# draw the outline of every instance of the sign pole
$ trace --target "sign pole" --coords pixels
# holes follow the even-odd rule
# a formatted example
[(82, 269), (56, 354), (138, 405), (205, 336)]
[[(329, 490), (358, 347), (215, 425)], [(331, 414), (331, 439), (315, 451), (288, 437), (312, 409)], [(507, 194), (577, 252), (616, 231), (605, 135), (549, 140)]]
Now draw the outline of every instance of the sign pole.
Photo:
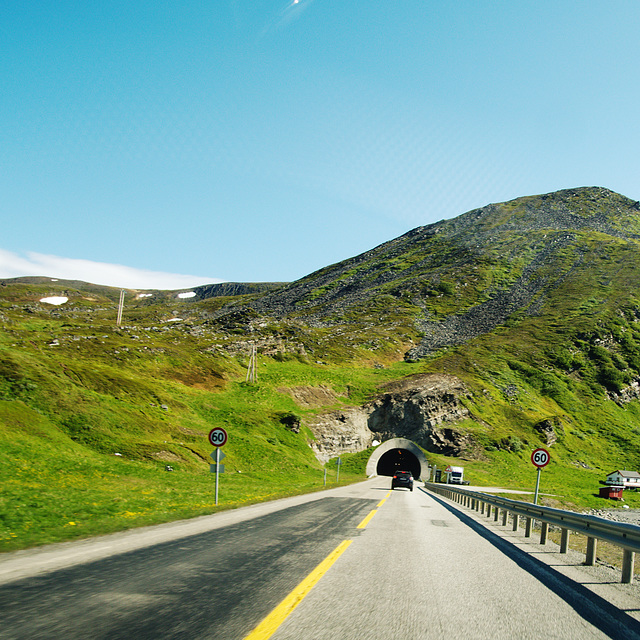
[(540, 482), (541, 472), (541, 467), (537, 467), (537, 478), (535, 491), (534, 498), (534, 505), (538, 505), (538, 499)]
[(218, 487), (219, 479), (220, 457), (220, 449), (218, 446), (216, 449), (216, 462), (215, 485), (215, 505), (218, 505)]
[(537, 468), (537, 477), (534, 498), (534, 505), (537, 505), (538, 501), (539, 490), (541, 469), (548, 464), (549, 464), (550, 458), (549, 452), (542, 448), (536, 448), (531, 455), (531, 461)]
[(209, 442), (216, 448), (215, 453), (211, 453), (210, 456), (215, 461), (215, 465), (210, 465), (210, 471), (215, 473), (215, 505), (218, 505), (219, 474), (224, 472), (224, 466), (219, 463), (226, 457), (224, 453), (221, 453), (220, 448), (225, 445), (228, 439), (228, 435), (225, 429), (221, 427), (215, 427), (210, 432), (208, 438)]

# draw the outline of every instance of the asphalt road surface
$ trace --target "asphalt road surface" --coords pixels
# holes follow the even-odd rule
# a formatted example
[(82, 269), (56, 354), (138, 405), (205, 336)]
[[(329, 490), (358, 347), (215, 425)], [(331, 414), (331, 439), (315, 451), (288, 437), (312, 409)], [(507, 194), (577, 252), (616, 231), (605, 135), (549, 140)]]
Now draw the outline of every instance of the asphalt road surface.
[[(0, 559), (0, 639), (15, 639), (208, 639), (295, 640), (525, 638), (640, 638), (640, 599), (637, 585), (620, 585), (610, 577), (603, 578), (543, 547), (536, 548), (517, 535), (421, 489), (389, 491), (390, 478), (377, 478), (357, 485), (212, 516), (189, 523), (153, 528), (45, 550), (6, 555)], [(302, 592), (298, 586), (313, 575), (314, 585)], [(335, 562), (329, 567), (322, 563), (330, 555)], [(283, 608), (277, 606), (283, 601), (296, 604)], [(266, 618), (268, 631), (257, 625)]]

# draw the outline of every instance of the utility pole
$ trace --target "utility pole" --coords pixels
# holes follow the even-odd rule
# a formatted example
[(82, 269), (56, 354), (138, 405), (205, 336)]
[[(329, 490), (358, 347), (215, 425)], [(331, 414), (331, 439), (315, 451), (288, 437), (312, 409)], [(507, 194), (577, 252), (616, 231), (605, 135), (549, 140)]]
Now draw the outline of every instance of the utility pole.
[(253, 383), (257, 382), (256, 359), (256, 348), (255, 344), (252, 344), (250, 358), (246, 378), (246, 382)]
[(120, 326), (122, 319), (125, 295), (125, 291), (123, 288), (120, 293), (119, 305), (118, 309), (117, 320), (117, 326)]

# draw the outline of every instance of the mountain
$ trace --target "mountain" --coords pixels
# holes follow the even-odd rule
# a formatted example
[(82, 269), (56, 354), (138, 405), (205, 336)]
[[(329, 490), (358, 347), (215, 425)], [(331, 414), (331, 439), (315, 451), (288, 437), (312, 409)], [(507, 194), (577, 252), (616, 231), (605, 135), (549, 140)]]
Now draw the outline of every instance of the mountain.
[[(611, 266), (597, 256), (601, 250), (634, 254), (640, 237), (640, 203), (600, 187), (565, 190), (540, 196), (526, 197), (473, 210), (454, 219), (418, 228), (359, 256), (328, 267), (242, 305), (252, 312), (330, 326), (349, 324), (383, 309), (413, 316), (424, 336), (419, 346), (412, 349), (408, 357), (420, 357), (443, 347), (460, 344), (491, 331), (515, 314), (535, 315), (558, 294), (563, 285), (581, 291), (593, 270), (607, 272)], [(238, 304), (220, 309), (218, 316), (238, 314)]]
[[(211, 512), (208, 430), (222, 425), (231, 433), (226, 447), (225, 507), (320, 486), (324, 465), (343, 459), (342, 479), (360, 475), (375, 442), (403, 436), (418, 444), (439, 468), (460, 459), (473, 483), (528, 488), (532, 483), (531, 449), (540, 446), (550, 448), (552, 462), (544, 471), (546, 491), (558, 505), (597, 506), (597, 482), (615, 468), (640, 469), (640, 203), (600, 187), (584, 187), (488, 205), (452, 219), (420, 227), (354, 258), (329, 266), (293, 283), (225, 284), (195, 288), (190, 299), (170, 291), (127, 291), (122, 324), (116, 325), (119, 289), (45, 278), (0, 280), (0, 483), (0, 548), (12, 548)], [(55, 306), (43, 300), (54, 295), (68, 299)]]
[[(501, 399), (517, 406), (522, 382), (555, 406), (550, 418), (540, 406), (525, 418), (534, 433), (575, 420), (575, 406), (591, 394), (618, 403), (630, 416), (640, 392), (640, 301), (640, 203), (600, 187), (586, 187), (515, 199), (468, 212), (455, 219), (421, 227), (365, 253), (329, 267), (263, 295), (225, 305), (214, 313), (216, 320), (260, 337), (256, 327), (262, 326), (279, 335), (281, 348), (286, 352), (293, 326), (297, 328), (291, 352), (298, 353), (301, 341), (313, 357), (329, 361), (378, 358), (381, 363), (402, 356), (406, 362), (424, 362), (432, 373), (454, 372), (473, 385), (496, 386)], [(475, 457), (486, 448), (485, 435), (454, 427), (444, 437), (442, 428), (425, 428), (424, 424), (457, 422), (461, 414), (457, 400), (440, 414), (422, 410), (434, 402), (415, 398), (419, 388), (399, 399), (384, 424), (367, 409), (364, 419), (376, 437), (409, 436), (429, 451)], [(345, 429), (345, 423), (353, 422), (353, 447), (363, 442), (362, 415), (347, 417), (339, 412), (318, 422), (323, 433)], [(623, 458), (632, 467), (640, 465), (635, 437), (625, 442)], [(506, 427), (502, 442), (516, 436), (527, 444), (531, 438), (509, 434)], [(501, 439), (492, 437), (488, 446), (500, 449)], [(413, 414), (415, 420), (398, 419), (398, 415)], [(556, 443), (558, 435), (551, 429), (548, 437)], [(327, 455), (337, 455), (340, 450), (331, 447)], [(601, 424), (584, 427), (588, 433)]]

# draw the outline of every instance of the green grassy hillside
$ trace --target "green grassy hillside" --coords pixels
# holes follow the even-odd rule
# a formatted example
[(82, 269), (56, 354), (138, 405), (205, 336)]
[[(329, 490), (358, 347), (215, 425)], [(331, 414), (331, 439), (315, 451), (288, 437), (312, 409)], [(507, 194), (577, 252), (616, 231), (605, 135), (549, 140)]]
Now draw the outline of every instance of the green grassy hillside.
[[(542, 489), (550, 503), (578, 508), (604, 504), (596, 495), (599, 481), (613, 469), (640, 469), (640, 254), (636, 233), (640, 228), (638, 204), (602, 189), (584, 189), (519, 199), (416, 230), (364, 254), (274, 291), (269, 287), (246, 296), (179, 299), (175, 292), (128, 292), (122, 326), (116, 326), (118, 289), (39, 278), (0, 282), (0, 551), (203, 514), (274, 497), (322, 489), (324, 469), (311, 452), (305, 420), (322, 411), (363, 404), (375, 396), (380, 385), (417, 373), (450, 373), (467, 385), (469, 418), (446, 426), (469, 439), (462, 463), (471, 483), (531, 489), (536, 481), (530, 450), (548, 444), (542, 425), (551, 425), (555, 441), (548, 445), (553, 461), (543, 472)], [(215, 506), (208, 431), (222, 425), (229, 433), (219, 507)], [(341, 483), (362, 477), (370, 451), (342, 456)], [(290, 388), (315, 387), (332, 390), (313, 406), (296, 402)], [(258, 350), (257, 383), (244, 382), (253, 344)], [(433, 449), (426, 456), (440, 467), (455, 461)], [(68, 301), (58, 307), (39, 301), (47, 296), (66, 296)], [(329, 484), (336, 482), (336, 460), (327, 464)], [(636, 494), (628, 495), (627, 504), (640, 507)]]

